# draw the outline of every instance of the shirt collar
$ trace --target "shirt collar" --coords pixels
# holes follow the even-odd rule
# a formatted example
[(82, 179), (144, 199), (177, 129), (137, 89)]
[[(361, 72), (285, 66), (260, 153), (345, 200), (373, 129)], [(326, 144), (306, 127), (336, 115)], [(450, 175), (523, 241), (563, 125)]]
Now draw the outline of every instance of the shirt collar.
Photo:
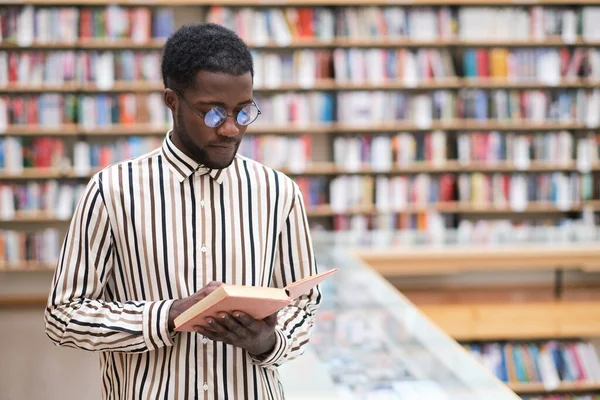
[(208, 174), (219, 184), (223, 183), (224, 173), (224, 169), (214, 169), (208, 168), (200, 164), (188, 156), (175, 146), (170, 138), (171, 134), (170, 130), (165, 137), (161, 150), (161, 153), (168, 166), (175, 175), (180, 183), (182, 182), (196, 172), (200, 175)]

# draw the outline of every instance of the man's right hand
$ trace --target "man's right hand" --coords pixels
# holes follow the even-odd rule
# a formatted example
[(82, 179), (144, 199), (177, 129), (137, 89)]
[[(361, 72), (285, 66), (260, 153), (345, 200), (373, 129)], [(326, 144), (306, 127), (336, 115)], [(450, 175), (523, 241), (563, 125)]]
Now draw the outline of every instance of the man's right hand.
[(174, 322), (175, 318), (185, 311), (191, 306), (204, 298), (216, 289), (223, 284), (222, 282), (212, 281), (201, 289), (187, 298), (176, 300), (173, 303), (170, 309), (168, 317), (168, 327), (171, 333), (174, 329)]

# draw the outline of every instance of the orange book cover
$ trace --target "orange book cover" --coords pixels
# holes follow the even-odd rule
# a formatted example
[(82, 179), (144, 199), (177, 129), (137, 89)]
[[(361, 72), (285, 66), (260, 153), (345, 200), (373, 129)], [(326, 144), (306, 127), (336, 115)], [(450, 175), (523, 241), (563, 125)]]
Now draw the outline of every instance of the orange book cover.
[(287, 306), (295, 299), (306, 293), (332, 274), (339, 270), (336, 268), (292, 283), (284, 288), (279, 288), (223, 284), (207, 296), (190, 307), (175, 319), (175, 331), (184, 332), (194, 332), (193, 326), (206, 325), (206, 318), (216, 316), (220, 313), (238, 311), (245, 313), (257, 320), (263, 319)]

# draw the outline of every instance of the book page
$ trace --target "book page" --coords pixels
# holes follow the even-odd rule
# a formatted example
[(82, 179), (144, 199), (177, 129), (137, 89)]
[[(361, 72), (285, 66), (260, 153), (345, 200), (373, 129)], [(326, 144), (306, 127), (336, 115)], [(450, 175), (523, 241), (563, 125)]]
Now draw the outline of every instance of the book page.
[(325, 272), (311, 276), (301, 280), (295, 282), (285, 287), (291, 299), (295, 299), (306, 293), (311, 289), (316, 286), (321, 282), (331, 275), (338, 271), (338, 268), (336, 268)]

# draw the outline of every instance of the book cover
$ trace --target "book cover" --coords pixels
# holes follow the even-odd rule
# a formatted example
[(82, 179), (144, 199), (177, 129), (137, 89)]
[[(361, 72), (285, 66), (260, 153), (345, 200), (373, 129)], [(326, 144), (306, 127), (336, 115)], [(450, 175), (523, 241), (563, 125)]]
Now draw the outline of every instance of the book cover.
[(301, 296), (309, 291), (338, 270), (337, 268), (319, 274), (308, 277), (290, 284), (283, 288), (262, 287), (224, 284), (204, 298), (193, 305), (175, 319), (175, 331), (184, 332), (194, 332), (193, 326), (206, 325), (206, 318), (216, 316), (222, 312), (228, 312), (239, 311), (247, 314), (256, 320), (260, 320), (280, 310), (291, 303), (295, 299)]

